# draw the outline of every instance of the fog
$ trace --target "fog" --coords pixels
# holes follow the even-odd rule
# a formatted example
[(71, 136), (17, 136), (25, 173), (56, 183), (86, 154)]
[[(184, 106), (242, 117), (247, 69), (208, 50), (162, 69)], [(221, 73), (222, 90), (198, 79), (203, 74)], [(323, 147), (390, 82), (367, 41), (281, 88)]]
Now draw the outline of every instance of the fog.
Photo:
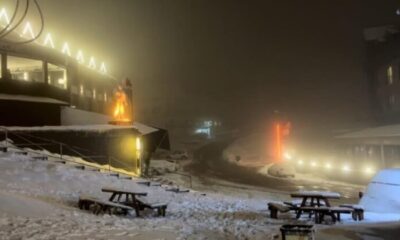
[(299, 132), (326, 133), (338, 129), (359, 127), (371, 123), (366, 81), (364, 77), (364, 56), (363, 27), (400, 22), (395, 13), (398, 4), (397, 0), (287, 1), (173, 1), (94, 0), (40, 0), (45, 16), (46, 30), (54, 33), (55, 42), (69, 41), (72, 49), (83, 49), (84, 53), (105, 60), (110, 72), (118, 79), (129, 77), (134, 83), (136, 116), (138, 120), (170, 128), (180, 124), (203, 119), (218, 119), (231, 128), (256, 127), (262, 126), (274, 110), (284, 112), (293, 124), (293, 129)]

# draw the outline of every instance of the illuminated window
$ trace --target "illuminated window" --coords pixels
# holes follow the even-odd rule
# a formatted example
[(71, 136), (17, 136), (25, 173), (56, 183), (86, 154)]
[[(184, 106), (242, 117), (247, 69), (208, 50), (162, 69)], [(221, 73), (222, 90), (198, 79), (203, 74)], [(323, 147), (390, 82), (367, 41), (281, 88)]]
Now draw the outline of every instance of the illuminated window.
[(52, 85), (63, 89), (67, 89), (67, 72), (65, 68), (54, 65), (49, 63), (48, 66), (48, 83)]
[(387, 79), (388, 85), (394, 84), (393, 83), (393, 69), (391, 65), (387, 68)]
[(36, 82), (44, 82), (44, 76), (43, 65), (42, 61), (30, 59), (11, 56), (7, 56), (7, 78), (18, 80)]
[(79, 90), (80, 94), (81, 95), (83, 96), (84, 94), (84, 89), (83, 85), (80, 85), (80, 92)]

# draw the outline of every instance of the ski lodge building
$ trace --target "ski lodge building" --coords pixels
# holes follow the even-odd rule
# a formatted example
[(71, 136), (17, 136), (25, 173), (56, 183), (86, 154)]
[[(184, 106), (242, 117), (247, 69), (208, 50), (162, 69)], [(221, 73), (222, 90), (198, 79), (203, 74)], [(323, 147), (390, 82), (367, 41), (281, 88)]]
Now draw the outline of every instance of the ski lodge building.
[[(6, 139), (12, 142), (13, 146), (26, 147), (36, 150), (45, 150), (63, 156), (79, 157), (86, 161), (124, 170), (135, 175), (140, 175), (142, 170), (142, 159), (150, 157), (152, 152), (159, 148), (169, 149), (168, 131), (135, 122), (131, 118), (121, 124), (112, 117), (112, 113), (115, 107), (114, 93), (120, 84), (116, 79), (107, 74), (106, 66), (102, 63), (97, 65), (93, 57), (84, 62), (82, 52), (72, 53), (67, 44), (55, 48), (50, 35), (46, 35), (44, 44), (36, 42), (25, 44), (16, 44), (7, 39), (0, 40), (0, 142)], [(132, 104), (132, 93), (125, 90), (128, 101)], [(14, 38), (19, 39), (14, 33)]]

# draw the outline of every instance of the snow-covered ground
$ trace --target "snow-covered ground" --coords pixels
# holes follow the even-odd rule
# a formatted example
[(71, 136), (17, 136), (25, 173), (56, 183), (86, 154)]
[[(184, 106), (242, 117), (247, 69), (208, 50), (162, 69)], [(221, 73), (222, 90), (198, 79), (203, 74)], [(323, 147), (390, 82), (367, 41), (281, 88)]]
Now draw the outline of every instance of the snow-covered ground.
[[(213, 239), (263, 239), (277, 233), (280, 221), (273, 221), (267, 218), (266, 204), (267, 198), (260, 198), (248, 199), (214, 193), (193, 192), (185, 194), (165, 191), (163, 187), (147, 187), (134, 182), (138, 180), (125, 180), (110, 176), (104, 173), (80, 170), (72, 166), (49, 161), (33, 160), (29, 157), (8, 153), (0, 154), (0, 183), (2, 187), (0, 193), (0, 239), (129, 239), (133, 236), (137, 239), (200, 239), (204, 238)], [(101, 192), (101, 187), (109, 186), (148, 192), (151, 201), (159, 201), (168, 203), (167, 215), (164, 219), (151, 212), (144, 213), (144, 217), (137, 218), (133, 213), (129, 217), (102, 215), (96, 216), (89, 212), (77, 209), (77, 202), (80, 194), (88, 194), (102, 198), (107, 199), (108, 195)]]
[[(216, 180), (210, 179), (206, 181), (193, 178), (193, 187), (198, 190), (187, 193), (176, 193), (165, 191), (166, 185), (148, 187), (136, 183), (138, 179), (128, 180), (110, 176), (106, 173), (76, 169), (73, 165), (56, 163), (52, 161), (33, 160), (28, 156), (24, 156), (13, 153), (0, 153), (0, 239), (273, 239), (274, 235), (279, 235), (279, 228), (282, 224), (296, 222), (291, 214), (284, 214), (277, 220), (273, 220), (268, 217), (267, 202), (272, 201), (287, 200), (289, 196), (285, 193), (269, 193), (264, 190), (243, 185), (233, 185), (228, 182), (219, 181), (217, 186), (213, 186)], [(127, 216), (103, 215), (95, 215), (90, 212), (81, 210), (77, 206), (79, 194), (87, 194), (106, 199), (110, 196), (101, 192), (101, 187), (115, 187), (148, 192), (150, 201), (168, 202), (167, 216), (163, 219), (150, 211), (146, 212), (140, 217), (136, 217), (134, 213)], [(171, 168), (162, 173), (159, 178), (183, 185), (187, 183), (186, 176), (172, 173), (176, 166), (164, 161), (159, 163), (158, 168)], [(390, 214), (378, 214), (366, 213), (366, 222), (387, 221), (396, 221), (400, 220), (400, 215)], [(344, 224), (355, 224), (349, 217), (345, 217)]]

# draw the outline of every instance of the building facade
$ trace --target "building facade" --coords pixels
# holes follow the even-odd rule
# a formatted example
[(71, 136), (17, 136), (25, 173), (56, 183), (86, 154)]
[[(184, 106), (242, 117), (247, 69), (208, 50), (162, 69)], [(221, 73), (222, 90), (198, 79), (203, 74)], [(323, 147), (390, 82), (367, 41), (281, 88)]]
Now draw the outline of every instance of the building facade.
[(112, 110), (112, 102), (113, 92), (118, 83), (114, 78), (91, 67), (86, 64), (82, 64), (75, 58), (51, 48), (42, 46), (35, 43), (21, 45), (4, 42), (0, 42), (0, 66), (1, 70), (0, 87), (0, 117), (0, 125), (13, 125), (26, 126), (49, 125), (61, 125), (61, 106), (74, 108), (91, 112), (109, 115)]

